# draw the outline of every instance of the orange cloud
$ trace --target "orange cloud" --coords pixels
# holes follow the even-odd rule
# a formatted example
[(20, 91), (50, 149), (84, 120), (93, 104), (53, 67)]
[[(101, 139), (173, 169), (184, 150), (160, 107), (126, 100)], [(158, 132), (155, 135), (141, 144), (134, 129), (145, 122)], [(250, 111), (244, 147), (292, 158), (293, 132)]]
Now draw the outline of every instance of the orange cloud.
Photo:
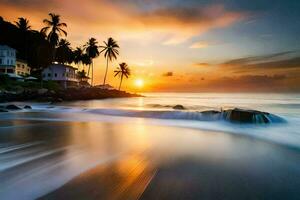
[(203, 41), (199, 41), (199, 42), (194, 43), (189, 47), (193, 49), (205, 48), (209, 46), (208, 42)]
[(164, 44), (176, 44), (184, 42), (190, 38), (215, 28), (220, 28), (228, 26), (242, 19), (246, 16), (244, 13), (227, 11), (222, 5), (216, 5), (203, 7), (189, 8), (174, 7), (153, 9), (145, 11), (138, 8), (133, 3), (121, 4), (106, 0), (99, 1), (95, 0), (88, 1), (80, 0), (69, 0), (59, 1), (57, 0), (43, 1), (32, 0), (30, 4), (28, 1), (15, 3), (7, 1), (4, 3), (0, 3), (1, 15), (14, 22), (18, 16), (24, 16), (28, 18), (34, 27), (42, 28), (42, 19), (46, 17), (49, 12), (54, 12), (62, 15), (62, 19), (68, 23), (70, 32), (71, 41), (79, 42), (84, 39), (90, 36), (96, 36), (100, 34), (105, 36), (110, 35), (118, 37), (122, 39), (159, 40)]

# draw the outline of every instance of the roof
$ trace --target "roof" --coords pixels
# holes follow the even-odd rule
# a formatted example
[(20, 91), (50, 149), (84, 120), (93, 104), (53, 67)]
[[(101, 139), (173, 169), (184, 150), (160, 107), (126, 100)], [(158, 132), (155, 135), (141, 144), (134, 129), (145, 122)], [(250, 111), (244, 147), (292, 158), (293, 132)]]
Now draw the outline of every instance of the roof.
[(25, 80), (37, 80), (37, 78), (30, 76), (28, 77), (26, 77)]
[(10, 47), (7, 45), (0, 45), (0, 50), (5, 50), (9, 49), (10, 50), (14, 50), (15, 52), (15, 49)]
[(23, 79), (23, 77), (15, 74), (13, 73), (7, 73), (7, 74), (10, 78)]
[(69, 65), (61, 64), (52, 64), (50, 65), (46, 68), (53, 67), (57, 67), (70, 68), (76, 70), (78, 69), (74, 67)]

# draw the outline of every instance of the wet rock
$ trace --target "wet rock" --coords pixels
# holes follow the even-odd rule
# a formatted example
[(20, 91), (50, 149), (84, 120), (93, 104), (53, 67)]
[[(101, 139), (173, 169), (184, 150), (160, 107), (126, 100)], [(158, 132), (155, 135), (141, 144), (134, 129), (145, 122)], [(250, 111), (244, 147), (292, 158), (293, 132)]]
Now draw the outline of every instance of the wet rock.
[(28, 105), (26, 105), (25, 104), (24, 109), (32, 109), (32, 107)]
[(217, 115), (222, 113), (220, 111), (212, 110), (208, 110), (206, 111), (205, 111), (200, 112), (204, 115)]
[(9, 110), (19, 110), (23, 109), (15, 105), (11, 104), (12, 105), (7, 105), (5, 108)]
[(177, 105), (173, 106), (173, 109), (178, 110), (184, 110), (186, 108), (184, 106), (180, 105)]
[(212, 110), (206, 110), (208, 111), (204, 111), (200, 112), (203, 117), (203, 119), (211, 121), (214, 120), (219, 120), (221, 117), (221, 113), (220, 111)]
[(226, 110), (222, 112), (223, 118), (224, 119), (231, 122), (242, 123), (264, 124), (267, 124), (272, 122), (270, 119), (270, 114), (268, 113), (255, 110), (249, 110), (234, 108), (236, 109), (232, 109)]

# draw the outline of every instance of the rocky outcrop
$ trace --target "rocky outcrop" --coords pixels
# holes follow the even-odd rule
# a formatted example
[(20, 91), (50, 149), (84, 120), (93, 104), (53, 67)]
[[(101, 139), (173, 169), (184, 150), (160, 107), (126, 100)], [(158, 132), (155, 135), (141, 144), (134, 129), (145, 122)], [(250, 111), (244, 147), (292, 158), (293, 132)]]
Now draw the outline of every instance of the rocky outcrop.
[(176, 105), (172, 107), (173, 109), (178, 110), (185, 110), (185, 107), (182, 105)]
[(224, 120), (236, 123), (242, 123), (261, 124), (266, 124), (274, 122), (281, 122), (285, 121), (281, 118), (275, 115), (265, 112), (263, 112), (255, 110), (249, 110), (234, 108), (236, 109), (231, 109), (223, 111), (222, 112), (222, 117)]
[(32, 107), (28, 105), (26, 105), (25, 104), (24, 109), (32, 109)]
[(23, 109), (15, 105), (12, 104), (10, 105), (5, 106), (5, 109), (10, 110), (19, 110)]
[(213, 121), (218, 120), (223, 120), (228, 121), (233, 123), (250, 124), (266, 124), (280, 122), (284, 122), (286, 121), (282, 118), (273, 114), (272, 114), (265, 112), (254, 110), (248, 110), (244, 109), (234, 108), (235, 109), (230, 109), (221, 111), (211, 110), (199, 112), (201, 113), (201, 120)]
[(0, 93), (0, 102), (23, 101), (28, 101), (51, 102), (58, 102), (66, 101), (85, 100), (100, 99), (111, 98), (134, 97), (139, 97), (142, 95), (135, 94), (131, 94), (124, 91), (115, 90), (111, 90), (96, 88), (69, 88), (71, 89), (52, 91), (54, 90), (40, 89), (27, 89), (21, 94), (13, 92), (6, 92)]

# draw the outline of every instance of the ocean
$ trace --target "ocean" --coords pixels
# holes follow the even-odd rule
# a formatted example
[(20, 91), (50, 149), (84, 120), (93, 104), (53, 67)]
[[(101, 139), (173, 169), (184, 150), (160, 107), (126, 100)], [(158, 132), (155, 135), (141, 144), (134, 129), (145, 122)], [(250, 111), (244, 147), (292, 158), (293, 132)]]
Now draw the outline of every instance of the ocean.
[[(197, 199), (201, 198), (218, 199), (222, 197), (229, 199), (295, 199), (299, 198), (300, 170), (300, 94), (210, 93), (145, 93), (143, 97), (82, 101), (66, 102), (53, 104), (41, 103), (15, 102), (19, 106), (31, 105), (32, 109), (0, 114), (0, 199), (34, 199), (38, 198), (53, 199), (83, 198), (94, 199), (152, 199), (159, 196), (163, 199)], [(271, 113), (283, 119), (280, 123), (275, 120), (269, 124), (246, 124), (232, 123), (221, 119), (207, 120), (201, 115), (201, 111), (214, 110), (220, 111), (231, 108), (239, 108), (257, 110)], [(104, 188), (93, 196), (86, 191), (98, 190), (95, 184)], [(174, 105), (183, 105), (186, 110), (173, 110)], [(108, 181), (108, 174), (114, 177)], [(95, 183), (94, 176), (99, 177)], [(85, 186), (80, 185), (84, 180)]]

